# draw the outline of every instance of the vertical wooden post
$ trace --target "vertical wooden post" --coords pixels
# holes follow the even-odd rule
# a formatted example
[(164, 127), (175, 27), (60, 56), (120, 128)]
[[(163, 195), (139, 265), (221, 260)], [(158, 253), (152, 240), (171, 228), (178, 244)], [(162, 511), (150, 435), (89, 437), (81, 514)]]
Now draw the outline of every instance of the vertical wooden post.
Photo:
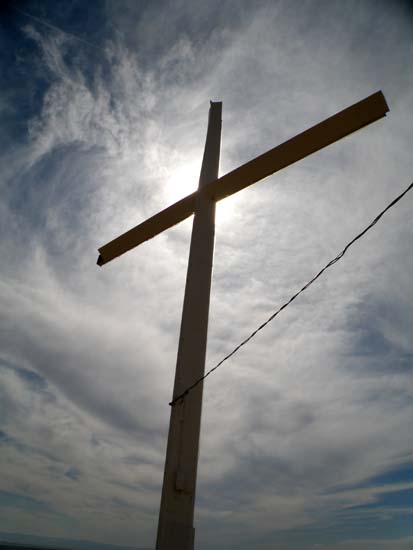
[[(215, 216), (215, 201), (202, 193), (202, 186), (217, 179), (220, 151), (222, 102), (211, 102), (209, 115), (207, 135), (199, 183), (199, 190), (193, 224), (187, 274), (176, 369), (173, 396), (177, 396), (204, 374), (214, 242)], [(156, 550), (194, 550), (194, 528), (193, 524), (199, 444), (203, 385), (199, 384), (194, 390), (172, 406), (171, 413), (158, 528)]]

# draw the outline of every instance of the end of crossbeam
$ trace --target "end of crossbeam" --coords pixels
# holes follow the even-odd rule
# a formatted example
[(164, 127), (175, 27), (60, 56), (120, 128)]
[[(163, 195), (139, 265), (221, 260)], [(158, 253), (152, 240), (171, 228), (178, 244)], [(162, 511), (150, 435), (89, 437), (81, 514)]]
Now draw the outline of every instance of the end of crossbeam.
[(98, 258), (96, 263), (97, 263), (98, 266), (101, 266), (105, 264), (106, 263), (101, 254), (99, 254)]
[(390, 110), (385, 97), (382, 91), (381, 90), (377, 92), (375, 92), (377, 93), (372, 95), (377, 95), (378, 99), (379, 97), (381, 101), (383, 106), (383, 116), (386, 116), (386, 113)]

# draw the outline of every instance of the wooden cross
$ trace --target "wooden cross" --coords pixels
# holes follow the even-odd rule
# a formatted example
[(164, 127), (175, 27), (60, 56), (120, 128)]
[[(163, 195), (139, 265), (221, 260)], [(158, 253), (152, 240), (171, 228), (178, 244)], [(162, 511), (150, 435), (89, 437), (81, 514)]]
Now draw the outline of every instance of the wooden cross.
[[(176, 369), (173, 393), (173, 399), (181, 394), (204, 374), (214, 239), (215, 207), (216, 202), (249, 186), (384, 116), (389, 109), (382, 92), (378, 92), (340, 112), (223, 176), (218, 178), (220, 147), (222, 102), (211, 102), (206, 140), (198, 190), (172, 205), (100, 248), (97, 263), (101, 266), (190, 216), (194, 215)], [(200, 430), (203, 384), (199, 385), (172, 405), (169, 430), (156, 546), (156, 550), (194, 550), (194, 531), (193, 522)]]

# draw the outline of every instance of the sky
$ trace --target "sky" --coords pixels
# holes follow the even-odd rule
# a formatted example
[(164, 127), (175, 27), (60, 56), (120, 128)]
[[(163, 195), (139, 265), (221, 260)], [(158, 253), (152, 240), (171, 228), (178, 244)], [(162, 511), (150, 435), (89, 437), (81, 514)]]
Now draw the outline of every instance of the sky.
[[(187, 220), (100, 269), (96, 264), (98, 247), (197, 188), (210, 100), (224, 102), (220, 176), (368, 95), (382, 89), (391, 110), (385, 118), (218, 204), (206, 368), (211, 368), (306, 283), (413, 180), (413, 4), (402, 0), (223, 1), (157, 0), (82, 1), (78, 0), (3, 0), (0, 10), (0, 193), (0, 540), (49, 542), (88, 550), (104, 544), (154, 549), (192, 219)], [(411, 192), (333, 267), (205, 382), (195, 521), (197, 550), (411, 550), (413, 546), (413, 313), (412, 196)]]

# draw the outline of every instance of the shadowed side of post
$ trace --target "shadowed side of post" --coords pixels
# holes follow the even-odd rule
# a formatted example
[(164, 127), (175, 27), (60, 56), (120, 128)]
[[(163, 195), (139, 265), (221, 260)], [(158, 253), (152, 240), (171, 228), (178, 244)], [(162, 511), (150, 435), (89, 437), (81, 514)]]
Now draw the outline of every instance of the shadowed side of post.
[[(194, 528), (193, 523), (200, 433), (203, 385), (199, 384), (195, 391), (171, 408), (171, 412), (157, 539), (156, 550), (194, 550)], [(178, 395), (204, 373), (213, 257), (215, 217), (215, 201), (199, 191), (196, 195), (196, 202), (188, 265), (173, 396)], [(220, 146), (222, 102), (211, 103), (206, 142), (199, 183), (199, 190), (218, 177)]]

